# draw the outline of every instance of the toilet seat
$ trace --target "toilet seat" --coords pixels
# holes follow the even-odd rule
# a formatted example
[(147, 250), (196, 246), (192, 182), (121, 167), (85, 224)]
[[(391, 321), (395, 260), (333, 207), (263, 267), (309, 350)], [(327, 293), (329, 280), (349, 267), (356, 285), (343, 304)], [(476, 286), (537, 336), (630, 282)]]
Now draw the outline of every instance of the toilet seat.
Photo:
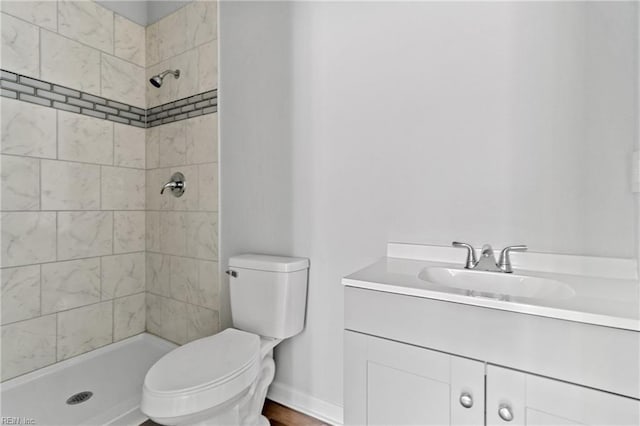
[(248, 389), (257, 377), (260, 367), (260, 337), (254, 334), (230, 328), (218, 334), (191, 342), (172, 351), (156, 362), (149, 370), (144, 381), (141, 409), (152, 418), (175, 417), (210, 409), (226, 402)]

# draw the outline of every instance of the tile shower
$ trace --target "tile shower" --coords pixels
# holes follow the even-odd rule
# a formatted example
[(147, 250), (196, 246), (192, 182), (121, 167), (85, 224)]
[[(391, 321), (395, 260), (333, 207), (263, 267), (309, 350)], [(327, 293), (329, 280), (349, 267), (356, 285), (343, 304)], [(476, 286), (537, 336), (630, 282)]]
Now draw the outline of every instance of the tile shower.
[[(144, 28), (93, 2), (60, 0), (56, 2), (2, 1), (1, 179), (2, 241), (1, 253), (2, 311), (2, 381), (146, 331), (180, 344), (216, 332), (219, 328), (217, 224), (218, 199), (217, 134), (217, 40), (216, 2), (195, 2)], [(186, 175), (187, 190), (182, 199), (158, 192), (175, 170)], [(149, 77), (168, 68), (181, 70), (181, 79), (166, 82), (159, 90), (148, 83)]]

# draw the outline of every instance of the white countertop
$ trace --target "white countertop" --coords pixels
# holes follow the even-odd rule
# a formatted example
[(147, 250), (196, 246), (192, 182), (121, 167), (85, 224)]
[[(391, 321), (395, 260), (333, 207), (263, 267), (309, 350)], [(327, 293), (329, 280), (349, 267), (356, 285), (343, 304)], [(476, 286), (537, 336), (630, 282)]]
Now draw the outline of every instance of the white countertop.
[(575, 291), (575, 296), (564, 299), (542, 299), (522, 297), (510, 297), (508, 301), (476, 296), (468, 296), (464, 290), (441, 286), (420, 279), (418, 275), (425, 267), (441, 267), (461, 269), (463, 264), (449, 262), (386, 257), (369, 266), (343, 278), (342, 283), (346, 286), (465, 304), (598, 325), (635, 331), (640, 331), (640, 287), (637, 279), (626, 277), (606, 278), (590, 275), (578, 275), (565, 273), (532, 271), (524, 269), (514, 270), (516, 274), (552, 279), (566, 283)]

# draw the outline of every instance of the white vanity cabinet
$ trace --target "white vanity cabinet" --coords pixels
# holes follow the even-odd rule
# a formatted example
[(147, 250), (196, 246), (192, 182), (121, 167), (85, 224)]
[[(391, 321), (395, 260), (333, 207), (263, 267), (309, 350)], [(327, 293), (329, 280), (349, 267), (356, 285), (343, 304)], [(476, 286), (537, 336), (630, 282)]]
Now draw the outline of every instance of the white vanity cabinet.
[[(422, 298), (351, 287), (345, 287), (344, 377), (344, 425), (531, 425), (542, 426), (581, 425), (604, 426), (640, 426), (640, 383), (639, 356), (640, 338), (637, 332)], [(465, 408), (460, 401), (463, 394), (468, 394), (473, 400), (472, 408)], [(504, 415), (512, 420), (503, 419), (499, 412), (502, 406)]]
[(353, 332), (345, 331), (345, 381), (346, 385), (345, 404), (345, 425), (482, 425), (484, 421), (484, 363), (418, 347)]
[(412, 345), (345, 330), (345, 425), (434, 425), (551, 426), (580, 425), (599, 426), (640, 426), (640, 401), (635, 399), (493, 365)]
[(574, 425), (607, 426), (620, 425), (631, 426), (640, 425), (640, 401), (634, 399), (592, 389), (488, 364), (486, 379), (486, 417), (487, 425), (500, 425), (555, 426)]

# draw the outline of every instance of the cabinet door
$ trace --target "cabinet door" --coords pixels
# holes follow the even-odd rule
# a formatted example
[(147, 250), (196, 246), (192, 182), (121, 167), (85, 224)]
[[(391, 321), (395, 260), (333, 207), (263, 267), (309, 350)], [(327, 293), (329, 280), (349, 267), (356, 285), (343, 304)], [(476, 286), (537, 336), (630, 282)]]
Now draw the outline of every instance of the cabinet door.
[(414, 346), (352, 332), (345, 331), (345, 425), (480, 425), (484, 423), (484, 363), (457, 357)]
[(640, 424), (640, 401), (634, 399), (563, 382), (520, 372), (500, 367), (489, 365), (487, 369), (487, 425), (513, 425), (542, 426), (577, 425), (615, 425), (636, 426)]

